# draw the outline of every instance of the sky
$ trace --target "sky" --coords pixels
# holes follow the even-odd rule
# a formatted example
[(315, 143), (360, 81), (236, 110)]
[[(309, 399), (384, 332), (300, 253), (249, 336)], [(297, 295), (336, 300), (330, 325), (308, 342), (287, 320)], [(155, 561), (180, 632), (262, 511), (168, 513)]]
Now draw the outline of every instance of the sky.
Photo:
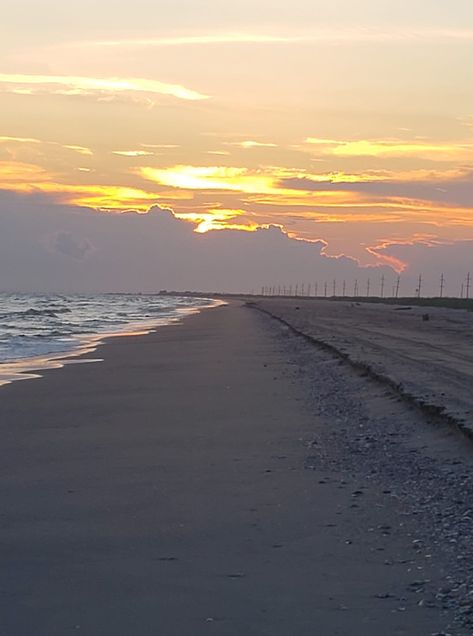
[[(264, 285), (314, 284), (317, 279), (376, 280), (402, 276), (408, 293), (421, 273), (431, 294), (435, 293), (441, 273), (447, 274), (447, 292), (457, 296), (473, 261), (473, 4), (466, 0), (413, 0), (409, 3), (396, 0), (266, 0), (225, 3), (220, 0), (101, 1), (3, 0), (0, 53), (0, 289), (65, 290), (151, 289), (156, 286), (244, 291)], [(108, 230), (129, 253), (113, 254), (103, 242)], [(164, 245), (174, 257), (157, 266)], [(151, 241), (147, 258), (139, 242)], [(61, 270), (52, 278), (51, 267)], [(251, 251), (251, 271), (246, 272)]]

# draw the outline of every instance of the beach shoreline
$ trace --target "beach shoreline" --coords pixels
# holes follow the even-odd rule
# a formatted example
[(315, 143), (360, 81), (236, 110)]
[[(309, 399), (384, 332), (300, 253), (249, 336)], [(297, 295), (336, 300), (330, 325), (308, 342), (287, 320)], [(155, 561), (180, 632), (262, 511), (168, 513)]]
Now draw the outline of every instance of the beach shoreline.
[(430, 424), (392, 395), (327, 352), (318, 350), (283, 325), (239, 302), (200, 312), (139, 338), (113, 337), (100, 348), (101, 363), (72, 365), (46, 371), (34, 383), (13, 382), (0, 390), (0, 421), (3, 453), (0, 485), (2, 562), (0, 609), (3, 633), (18, 636), (57, 636), (73, 631), (94, 636), (156, 635), (203, 636), (213, 631), (223, 635), (274, 636), (325, 634), (430, 636), (435, 633), (468, 634), (470, 540), (465, 513), (470, 504), (468, 474), (472, 465), (470, 443)]
[(208, 300), (209, 304), (196, 307), (176, 308), (176, 315), (172, 317), (151, 319), (147, 321), (125, 323), (116, 330), (107, 332), (85, 334), (76, 337), (75, 345), (63, 351), (47, 353), (43, 355), (0, 361), (0, 388), (14, 381), (38, 379), (44, 371), (50, 369), (58, 369), (70, 364), (101, 362), (101, 358), (92, 359), (85, 356), (94, 352), (112, 338), (121, 337), (136, 337), (150, 334), (160, 327), (182, 321), (187, 316), (225, 304), (224, 300), (214, 300), (202, 297), (202, 300)]

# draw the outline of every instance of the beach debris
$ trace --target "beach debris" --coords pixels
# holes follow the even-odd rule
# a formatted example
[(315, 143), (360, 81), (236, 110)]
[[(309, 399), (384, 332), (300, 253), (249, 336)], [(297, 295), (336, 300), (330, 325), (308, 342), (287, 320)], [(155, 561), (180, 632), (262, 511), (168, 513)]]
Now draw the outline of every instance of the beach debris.
[(408, 585), (409, 589), (418, 593), (423, 590), (423, 588), (431, 581), (427, 580), (417, 580), (419, 581), (414, 581)]
[(226, 575), (226, 578), (235, 579), (240, 579), (245, 577), (246, 576), (244, 573), (240, 572), (235, 572), (237, 573), (231, 573)]
[(386, 599), (395, 598), (393, 594), (387, 593), (379, 593), (374, 595), (374, 598), (382, 599)]

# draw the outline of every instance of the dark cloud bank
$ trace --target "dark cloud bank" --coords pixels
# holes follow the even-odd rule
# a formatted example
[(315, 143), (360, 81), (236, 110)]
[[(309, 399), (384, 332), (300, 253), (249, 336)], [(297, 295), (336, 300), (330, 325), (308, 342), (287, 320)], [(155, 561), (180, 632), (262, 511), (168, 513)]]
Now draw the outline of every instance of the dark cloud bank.
[[(262, 285), (319, 284), (319, 291), (327, 280), (331, 291), (333, 279), (337, 279), (340, 291), (343, 278), (347, 281), (347, 289), (351, 290), (354, 280), (358, 278), (361, 292), (367, 278), (371, 277), (373, 291), (384, 272), (387, 290), (394, 280), (395, 274), (389, 266), (361, 268), (355, 260), (347, 257), (329, 257), (323, 254), (323, 242), (311, 243), (290, 238), (277, 227), (250, 232), (227, 230), (196, 234), (191, 224), (174, 218), (172, 211), (154, 206), (146, 216), (130, 212), (122, 215), (101, 213), (91, 209), (59, 205), (42, 195), (19, 195), (0, 191), (0, 290), (9, 291), (71, 292), (134, 291), (154, 292), (163, 289), (244, 292), (260, 290)], [(421, 253), (423, 266), (432, 268), (437, 250), (421, 246), (405, 255), (416, 259)], [(467, 262), (473, 251), (469, 242), (464, 256)], [(408, 248), (398, 247), (395, 256), (403, 256)], [(450, 267), (457, 270), (454, 276), (458, 277), (458, 262)], [(450, 247), (450, 254), (460, 253)]]

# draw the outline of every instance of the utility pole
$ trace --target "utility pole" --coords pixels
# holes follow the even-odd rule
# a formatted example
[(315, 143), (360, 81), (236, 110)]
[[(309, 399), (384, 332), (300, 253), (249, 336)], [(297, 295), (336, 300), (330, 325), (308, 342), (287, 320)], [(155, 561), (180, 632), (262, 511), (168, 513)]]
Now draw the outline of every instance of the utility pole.
[(358, 281), (359, 280), (355, 279), (354, 288), (354, 297), (358, 297)]
[(336, 295), (336, 281), (334, 278), (333, 283), (333, 297), (337, 296)]
[(421, 297), (422, 283), (422, 274), (419, 275), (418, 283), (417, 296), (420, 300)]
[(464, 295), (464, 283), (461, 284), (461, 289), (460, 298), (463, 299)]
[(318, 297), (318, 284), (316, 281), (314, 288), (314, 296), (317, 297)]
[(443, 298), (444, 290), (444, 288), (445, 280), (443, 272), (441, 275), (440, 284), (440, 298)]
[(470, 295), (471, 276), (471, 274), (472, 273), (468, 272), (466, 282), (466, 298), (469, 299)]
[(370, 297), (370, 278), (368, 278), (367, 283), (367, 297)]
[(324, 285), (324, 297), (327, 297), (327, 282), (325, 282)]
[(311, 292), (312, 286), (310, 283), (308, 286), (308, 294), (307, 294), (309, 298), (311, 296)]
[(384, 298), (384, 292), (385, 282), (385, 278), (384, 273), (381, 278), (381, 298)]
[(346, 282), (347, 281), (343, 280), (343, 297), (346, 297)]
[(306, 285), (302, 284), (301, 289), (301, 294), (304, 298), (305, 292), (304, 294), (305, 290), (305, 286)]
[(289, 296), (292, 297), (292, 285), (290, 285), (289, 288)]
[(298, 284), (296, 284), (295, 289), (295, 295), (297, 298), (298, 294)]
[(398, 275), (396, 284), (396, 288), (395, 297), (398, 298), (399, 296), (400, 282), (401, 278), (400, 275)]

